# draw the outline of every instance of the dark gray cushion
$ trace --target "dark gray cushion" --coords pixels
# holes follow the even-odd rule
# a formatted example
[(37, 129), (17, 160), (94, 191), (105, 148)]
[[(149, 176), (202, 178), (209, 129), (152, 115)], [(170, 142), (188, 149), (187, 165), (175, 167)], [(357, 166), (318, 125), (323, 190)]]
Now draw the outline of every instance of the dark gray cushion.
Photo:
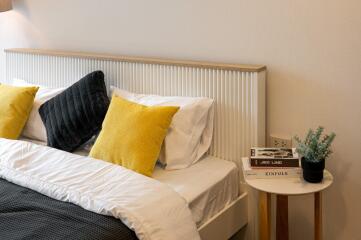
[(89, 74), (58, 95), (46, 102), (40, 107), (39, 112), (47, 132), (47, 136), (48, 146), (70, 152), (75, 150), (90, 139), (95, 134), (100, 131), (101, 127), (103, 121), (109, 105), (109, 101), (104, 80), (104, 74), (100, 70)]

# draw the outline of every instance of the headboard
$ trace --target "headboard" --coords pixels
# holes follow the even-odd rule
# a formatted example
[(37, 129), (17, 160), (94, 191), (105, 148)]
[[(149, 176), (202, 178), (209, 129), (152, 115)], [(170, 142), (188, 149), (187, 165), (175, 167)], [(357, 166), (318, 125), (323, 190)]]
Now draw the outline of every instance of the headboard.
[(131, 91), (148, 94), (209, 97), (215, 99), (215, 123), (213, 143), (210, 150), (210, 154), (217, 157), (239, 163), (241, 157), (248, 155), (251, 146), (265, 146), (265, 91), (266, 67), (261, 65), (222, 64), (205, 62), (183, 61), (111, 55), (87, 53), (32, 49), (7, 49), (6, 54), (6, 81), (11, 82), (13, 78), (19, 78), (34, 83), (54, 87), (61, 87), (68, 86), (80, 79), (84, 75), (94, 70), (101, 70), (105, 73), (107, 86), (112, 85)]

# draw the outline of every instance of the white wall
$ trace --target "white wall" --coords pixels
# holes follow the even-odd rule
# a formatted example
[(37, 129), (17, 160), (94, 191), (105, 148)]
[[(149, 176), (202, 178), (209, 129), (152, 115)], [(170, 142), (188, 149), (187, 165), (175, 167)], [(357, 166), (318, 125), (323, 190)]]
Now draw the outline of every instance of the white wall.
[[(229, 0), (225, 1), (213, 0), (184, 0), (180, 1), (154, 0), (103, 0), (15, 0), (15, 11), (0, 14), (0, 50), (11, 47), (29, 47), (102, 52), (120, 54), (241, 63), (253, 63), (268, 65), (268, 133), (288, 136), (296, 134), (303, 135), (308, 128), (322, 125), (337, 133), (333, 156), (327, 163), (327, 168), (335, 175), (335, 184), (324, 194), (324, 219), (325, 239), (361, 239), (359, 228), (361, 221), (361, 176), (361, 139), (361, 0), (301, 0)], [(291, 239), (313, 239), (312, 200), (310, 196), (296, 198), (292, 197), (290, 203), (290, 217)], [(1, 54), (0, 70), (3, 74), (4, 59)]]

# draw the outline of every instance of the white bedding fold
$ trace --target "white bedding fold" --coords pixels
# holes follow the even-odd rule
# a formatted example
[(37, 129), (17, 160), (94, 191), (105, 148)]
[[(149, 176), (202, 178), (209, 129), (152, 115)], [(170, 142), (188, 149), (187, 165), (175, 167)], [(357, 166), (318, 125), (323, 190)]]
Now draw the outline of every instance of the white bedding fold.
[(109, 215), (119, 219), (137, 234), (139, 239), (173, 240), (180, 239), (200, 239), (197, 229), (186, 201), (167, 185), (116, 165), (86, 157), (79, 156), (54, 149), (22, 141), (0, 139), (0, 177), (21, 186), (26, 187), (58, 200), (74, 203), (90, 211), (105, 215)]

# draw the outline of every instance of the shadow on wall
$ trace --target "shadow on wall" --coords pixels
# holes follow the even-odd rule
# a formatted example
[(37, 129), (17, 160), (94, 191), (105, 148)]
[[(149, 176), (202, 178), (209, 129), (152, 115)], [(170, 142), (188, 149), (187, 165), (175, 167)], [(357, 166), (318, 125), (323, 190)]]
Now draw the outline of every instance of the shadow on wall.
[(46, 38), (41, 33), (31, 22), (31, 13), (28, 8), (26, 3), (23, 1), (16, 1), (13, 5), (13, 10), (6, 12), (0, 14), (0, 37), (1, 41), (0, 44), (0, 48), (3, 49), (13, 47), (37, 47), (35, 46), (30, 46), (32, 42), (36, 42), (38, 45), (42, 44), (43, 46), (46, 45)]
[[(333, 164), (341, 165), (333, 169), (326, 167), (333, 173), (334, 179), (333, 185), (322, 193), (323, 195), (323, 229), (324, 239), (331, 240), (337, 240), (341, 239), (345, 231), (347, 231), (346, 227), (349, 223), (347, 221), (349, 213), (347, 211), (345, 199), (346, 197), (344, 191), (348, 186), (342, 185), (349, 174), (350, 169), (350, 165), (336, 160), (342, 158), (336, 151), (333, 156), (327, 160)], [(314, 229), (314, 195), (308, 194), (310, 195), (298, 196), (289, 198), (290, 210), (289, 220), (290, 222), (290, 239), (295, 239), (299, 240), (304, 239), (313, 239)], [(343, 172), (337, 174), (337, 178), (334, 176), (337, 168), (339, 172)], [(337, 225), (333, 224), (337, 221)], [(355, 239), (360, 239), (355, 236)]]
[(290, 239), (298, 239), (296, 240), (305, 239), (313, 239), (313, 233), (314, 229), (313, 220), (313, 208), (311, 207), (313, 204), (313, 195), (304, 195), (306, 196), (301, 196), (289, 197), (289, 204), (292, 208), (291, 207), (289, 217), (290, 225)]
[[(350, 213), (347, 211), (345, 199), (346, 197), (344, 189), (351, 187), (344, 183), (349, 182), (345, 179), (350, 175), (350, 171), (352, 166), (344, 161), (340, 161), (343, 157), (337, 152), (335, 152), (332, 157), (328, 160), (333, 163), (329, 165), (330, 170), (334, 173), (336, 173), (336, 169), (338, 171), (336, 179), (334, 174), (334, 181), (333, 185), (324, 194), (323, 209), (324, 221), (324, 225), (325, 239), (339, 239), (347, 229), (345, 229), (347, 224), (351, 224), (347, 222)], [(333, 224), (335, 221), (337, 218), (337, 225)], [(354, 239), (359, 239), (356, 235)], [(353, 187), (353, 188), (357, 189), (357, 186)], [(358, 202), (353, 204), (359, 204)]]
[[(6, 74), (6, 67), (4, 49), (22, 47), (20, 48), (43, 46), (47, 46), (46, 39), (39, 30), (34, 27), (31, 23), (31, 14), (27, 7), (27, 4), (23, 1), (15, 1), (13, 5), (13, 10), (6, 12), (0, 13), (0, 81), (4, 81)], [(36, 43), (36, 46), (32, 44), (32, 43)]]

